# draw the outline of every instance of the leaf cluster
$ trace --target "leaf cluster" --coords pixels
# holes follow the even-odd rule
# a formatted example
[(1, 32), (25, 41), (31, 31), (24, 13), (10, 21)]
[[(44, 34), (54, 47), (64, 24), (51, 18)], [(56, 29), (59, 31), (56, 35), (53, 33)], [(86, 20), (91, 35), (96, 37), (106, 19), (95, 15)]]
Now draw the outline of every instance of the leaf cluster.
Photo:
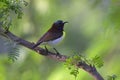
[(23, 6), (27, 6), (28, 3), (24, 0), (0, 0), (0, 25), (1, 23), (2, 27), (7, 28), (9, 28), (12, 22), (13, 16), (11, 15), (14, 15), (15, 16), (16, 14), (18, 19), (22, 18), (23, 12), (22, 6), (25, 5)]
[(103, 61), (101, 57), (96, 55), (96, 56), (91, 59), (86, 58), (85, 56), (79, 55), (75, 55), (71, 57), (70, 57), (66, 60), (65, 64), (68, 68), (70, 70), (70, 74), (74, 76), (75, 76), (75, 79), (79, 73), (78, 68), (79, 67), (74, 66), (80, 62), (83, 62), (91, 66), (96, 66), (94, 67), (101, 68), (103, 65)]
[(107, 80), (116, 80), (117, 78), (117, 76), (115, 75), (109, 75), (107, 78)]
[(96, 56), (92, 58), (91, 63), (93, 65), (97, 67), (97, 68), (101, 68), (102, 67), (104, 62), (103, 61), (101, 57), (96, 55)]
[[(9, 47), (8, 52), (8, 57), (9, 61), (10, 61), (14, 62), (16, 59), (17, 61), (17, 59), (19, 56), (19, 49), (17, 45), (13, 45), (15, 46)], [(15, 44), (15, 43), (14, 42), (14, 44)]]
[(83, 59), (80, 54), (79, 56), (77, 55), (70, 57), (67, 59), (66, 58), (65, 66), (70, 70), (70, 74), (74, 76), (76, 80), (78, 73), (79, 75), (79, 71), (78, 67), (74, 66), (76, 64), (81, 61), (83, 61)]
[[(14, 18), (17, 17), (19, 19), (21, 19), (23, 15), (23, 6), (27, 6), (29, 4), (24, 0), (0, 0), (0, 28), (5, 29), (6, 33), (8, 31), (12, 24)], [(9, 60), (15, 61), (19, 55), (19, 50), (16, 43), (12, 42), (11, 44), (11, 40), (10, 42), (9, 40), (5, 42), (6, 45), (7, 43), (6, 48), (8, 48), (8, 52), (7, 50), (8, 54)], [(6, 34), (2, 33), (0, 35), (3, 36)]]

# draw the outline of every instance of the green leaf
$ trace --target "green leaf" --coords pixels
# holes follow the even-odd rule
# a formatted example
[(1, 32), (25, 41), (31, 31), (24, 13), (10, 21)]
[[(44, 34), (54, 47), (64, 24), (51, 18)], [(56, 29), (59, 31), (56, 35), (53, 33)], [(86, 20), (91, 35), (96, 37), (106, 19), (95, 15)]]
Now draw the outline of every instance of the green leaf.
[(107, 80), (116, 80), (117, 76), (115, 75), (111, 75), (113, 76), (109, 76), (108, 75)]
[(2, 23), (2, 26), (5, 30), (7, 27), (7, 29), (11, 26), (12, 22), (11, 22), (13, 19), (14, 18), (10, 16), (14, 14), (18, 16), (16, 17), (19, 19), (21, 19), (23, 15), (23, 5), (26, 6), (27, 6), (28, 3), (24, 0), (0, 0), (0, 23)]
[(102, 67), (104, 62), (103, 61), (101, 57), (99, 56), (95, 56), (92, 60), (93, 65), (99, 68), (101, 68)]
[[(16, 59), (17, 61), (17, 59), (19, 56), (19, 47), (18, 49), (17, 45), (13, 46), (12, 47), (10, 46), (8, 50), (8, 58), (9, 60), (14, 62)], [(14, 44), (15, 44), (15, 43), (14, 42)]]

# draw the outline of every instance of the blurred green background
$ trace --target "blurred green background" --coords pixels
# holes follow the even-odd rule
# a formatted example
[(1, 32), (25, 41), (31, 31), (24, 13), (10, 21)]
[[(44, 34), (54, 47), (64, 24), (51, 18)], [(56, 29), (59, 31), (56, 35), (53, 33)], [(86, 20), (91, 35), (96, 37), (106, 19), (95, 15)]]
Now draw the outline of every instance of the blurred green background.
[[(105, 79), (106, 79), (107, 75), (112, 75), (116, 74), (118, 78), (116, 79), (120, 79), (120, 43), (119, 45), (120, 37), (120, 0), (27, 0), (29, 4), (28, 5), (27, 7), (24, 7), (24, 14), (22, 19), (14, 19), (12, 27), (11, 26), (10, 31), (22, 38), (27, 40), (31, 42), (35, 42), (51, 27), (52, 23), (58, 20), (68, 21), (69, 23), (70, 24), (66, 24), (64, 29), (66, 33), (66, 36), (62, 43), (56, 47), (59, 52), (64, 54), (65, 55), (70, 56), (76, 54), (81, 54), (86, 56), (89, 58), (91, 58), (97, 55), (101, 56), (104, 61), (104, 66), (98, 70)], [(74, 76), (70, 75), (69, 72), (70, 72), (64, 65), (64, 63), (47, 58), (36, 53), (35, 52), (25, 48), (25, 47), (20, 46), (19, 50), (20, 56), (14, 63), (9, 62), (8, 60), (8, 56), (1, 54), (0, 59), (0, 80), (75, 80)], [(92, 76), (87, 73), (81, 69), (80, 68), (79, 76), (78, 74), (77, 80), (93, 80)], [(1, 53), (4, 53), (5, 49), (1, 46)], [(1, 39), (0, 44), (3, 45), (4, 40)]]

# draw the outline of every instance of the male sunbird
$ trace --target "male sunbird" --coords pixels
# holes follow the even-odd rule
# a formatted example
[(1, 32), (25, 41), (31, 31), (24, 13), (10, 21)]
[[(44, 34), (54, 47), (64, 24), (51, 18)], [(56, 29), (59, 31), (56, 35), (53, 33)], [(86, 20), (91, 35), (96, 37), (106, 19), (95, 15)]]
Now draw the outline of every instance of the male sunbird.
[(64, 21), (66, 22), (61, 21), (63, 20), (57, 20), (59, 21), (54, 22), (51, 28), (41, 37), (33, 47), (34, 48), (41, 44), (42, 43), (47, 43), (51, 45), (57, 44), (58, 43), (63, 40), (64, 32), (65, 34), (64, 29), (64, 24), (69, 22)]

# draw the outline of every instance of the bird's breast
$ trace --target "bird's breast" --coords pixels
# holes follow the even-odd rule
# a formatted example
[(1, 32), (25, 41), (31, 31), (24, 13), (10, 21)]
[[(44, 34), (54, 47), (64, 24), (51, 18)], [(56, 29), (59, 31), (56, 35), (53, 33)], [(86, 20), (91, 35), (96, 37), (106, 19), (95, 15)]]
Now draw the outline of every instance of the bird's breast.
[(65, 32), (62, 33), (64, 34), (60, 37), (54, 40), (46, 42), (50, 45), (54, 45), (58, 44), (63, 40), (65, 36)]

